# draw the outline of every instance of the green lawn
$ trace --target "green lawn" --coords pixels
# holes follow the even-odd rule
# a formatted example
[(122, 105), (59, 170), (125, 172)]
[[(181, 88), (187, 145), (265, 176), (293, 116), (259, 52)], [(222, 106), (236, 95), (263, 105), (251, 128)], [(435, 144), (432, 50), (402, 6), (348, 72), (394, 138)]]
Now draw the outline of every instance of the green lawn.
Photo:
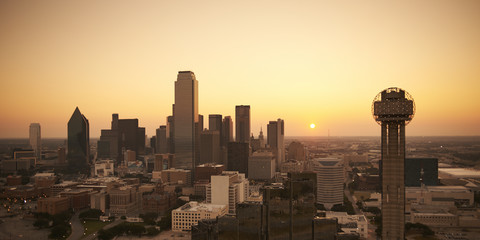
[(89, 221), (85, 221), (85, 223), (82, 223), (82, 224), (86, 230), (84, 230), (85, 236), (87, 236), (101, 229), (105, 226), (109, 224), (110, 222), (95, 221), (87, 220)]

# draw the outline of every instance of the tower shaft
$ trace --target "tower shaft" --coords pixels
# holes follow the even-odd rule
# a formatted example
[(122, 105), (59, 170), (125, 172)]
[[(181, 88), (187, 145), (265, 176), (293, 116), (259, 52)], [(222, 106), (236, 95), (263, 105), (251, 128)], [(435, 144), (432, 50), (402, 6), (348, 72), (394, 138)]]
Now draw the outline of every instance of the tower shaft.
[(405, 121), (382, 121), (381, 126), (382, 175), (382, 238), (388, 240), (404, 240), (404, 229), (405, 219), (404, 215), (405, 205), (404, 163), (405, 159)]

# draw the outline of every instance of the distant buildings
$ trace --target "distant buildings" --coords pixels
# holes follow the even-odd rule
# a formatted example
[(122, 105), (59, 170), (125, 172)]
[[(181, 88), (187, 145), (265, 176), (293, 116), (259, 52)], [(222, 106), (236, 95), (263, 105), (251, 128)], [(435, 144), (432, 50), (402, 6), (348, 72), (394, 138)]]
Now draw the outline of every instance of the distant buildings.
[(226, 205), (216, 204), (205, 204), (192, 201), (172, 211), (172, 231), (190, 231), (192, 226), (196, 225), (199, 221), (207, 219), (214, 219), (218, 217), (222, 216), (226, 214), (228, 209), (227, 209)]
[(169, 135), (167, 131), (167, 126), (163, 125), (156, 129), (156, 133), (155, 144), (156, 144), (155, 149), (155, 153), (161, 154), (166, 153), (168, 153), (168, 139)]
[[(220, 131), (216, 130), (203, 130), (200, 135), (200, 158), (197, 164), (214, 163), (222, 163), (221, 156)], [(220, 124), (221, 126), (221, 121)]]
[(30, 145), (35, 152), (36, 157), (40, 160), (41, 158), (41, 127), (39, 123), (31, 123), (29, 129), (29, 139)]
[(245, 143), (249, 143), (250, 139), (250, 106), (248, 105), (237, 105), (236, 108), (235, 114), (236, 119), (235, 124), (236, 125), (235, 129), (236, 135), (235, 133), (236, 142)]
[(88, 120), (80, 111), (77, 106), (68, 123), (68, 152), (67, 156), (69, 167), (79, 171), (88, 169), (88, 166), (90, 162), (90, 155), (89, 132), (89, 124)]
[(307, 161), (306, 160), (306, 151), (305, 146), (301, 143), (297, 141), (293, 141), (289, 144), (288, 149), (288, 156), (286, 160)]
[(285, 157), (284, 134), (284, 122), (281, 118), (276, 121), (270, 121), (268, 125), (267, 126), (267, 143), (270, 148), (274, 153), (276, 160), (276, 170), (279, 171), (282, 163), (285, 162)]
[(234, 141), (233, 134), (233, 122), (231, 116), (226, 116), (223, 118), (222, 125), (222, 129), (223, 137), (222, 141), (224, 142), (225, 146), (230, 142), (232, 142)]
[(47, 213), (51, 215), (55, 215), (64, 212), (68, 210), (70, 206), (70, 199), (67, 197), (49, 197), (47, 198), (39, 198), (37, 202), (37, 212), (42, 213)]
[(197, 159), (195, 157), (198, 146), (198, 142), (199, 136), (197, 136), (202, 129), (197, 129), (199, 124), (198, 105), (198, 83), (193, 72), (189, 71), (180, 71), (177, 76), (177, 80), (175, 83), (175, 101), (173, 114), (174, 126), (174, 142), (175, 148), (174, 152), (176, 156), (176, 166), (179, 168), (193, 170), (196, 164)]
[(228, 213), (234, 215), (236, 212), (236, 204), (246, 201), (249, 195), (249, 186), (248, 179), (245, 178), (245, 174), (239, 173), (235, 171), (225, 171), (220, 175), (215, 175), (211, 176), (211, 183), (207, 186), (206, 195), (206, 202), (208, 203), (228, 206)]
[(319, 158), (313, 160), (313, 169), (317, 176), (317, 203), (322, 204), (328, 209), (331, 209), (332, 206), (338, 204), (343, 204), (343, 195), (344, 191), (343, 186), (345, 180), (344, 177), (345, 173), (344, 172), (343, 160), (331, 158)]

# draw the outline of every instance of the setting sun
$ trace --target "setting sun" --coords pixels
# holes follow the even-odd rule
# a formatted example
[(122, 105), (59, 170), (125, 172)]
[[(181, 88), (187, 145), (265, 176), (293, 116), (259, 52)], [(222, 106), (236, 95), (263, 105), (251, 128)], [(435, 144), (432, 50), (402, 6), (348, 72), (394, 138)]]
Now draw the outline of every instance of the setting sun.
[(311, 123), (313, 124), (310, 124), (310, 128), (313, 128), (311, 129), (315, 128), (315, 124)]

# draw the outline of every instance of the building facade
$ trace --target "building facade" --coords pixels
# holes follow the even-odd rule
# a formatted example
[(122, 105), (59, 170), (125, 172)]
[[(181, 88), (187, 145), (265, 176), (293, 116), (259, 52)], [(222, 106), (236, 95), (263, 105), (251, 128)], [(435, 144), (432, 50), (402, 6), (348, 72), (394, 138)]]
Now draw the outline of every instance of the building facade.
[(343, 197), (344, 189), (343, 187), (345, 179), (345, 175), (344, 171), (343, 160), (334, 158), (318, 158), (313, 160), (313, 169), (317, 176), (317, 203), (322, 204), (328, 209), (337, 204), (343, 204)]
[(88, 120), (80, 111), (77, 106), (68, 123), (68, 153), (67, 155), (68, 163), (71, 169), (82, 170), (87, 170), (90, 162), (90, 155), (89, 132), (89, 124)]
[(248, 105), (238, 105), (235, 112), (236, 114), (235, 119), (236, 117), (235, 126), (235, 133), (236, 142), (238, 142), (245, 143), (245, 142), (249, 143), (250, 139), (250, 106)]

